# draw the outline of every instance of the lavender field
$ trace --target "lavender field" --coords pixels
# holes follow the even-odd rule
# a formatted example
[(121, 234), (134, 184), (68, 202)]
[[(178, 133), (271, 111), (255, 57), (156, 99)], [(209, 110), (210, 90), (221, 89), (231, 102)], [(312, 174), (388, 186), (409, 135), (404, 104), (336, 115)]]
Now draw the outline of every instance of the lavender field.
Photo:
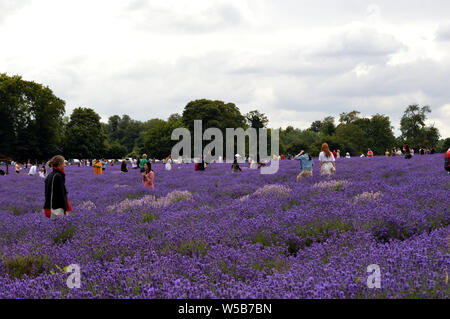
[[(337, 174), (330, 178), (320, 177), (316, 158), (313, 177), (296, 183), (299, 165), (297, 161), (280, 161), (280, 171), (274, 175), (260, 175), (258, 171), (245, 169), (240, 173), (231, 173), (230, 164), (214, 164), (204, 172), (194, 171), (193, 164), (175, 165), (171, 171), (166, 171), (163, 165), (155, 164), (155, 191), (143, 188), (137, 169), (122, 175), (119, 165), (108, 167), (102, 176), (95, 176), (91, 167), (66, 167), (66, 183), (73, 211), (67, 219), (47, 220), (42, 211), (44, 196), (44, 179), (32, 176), (11, 174), (0, 178), (0, 298), (307, 298), (449, 298), (448, 269), (449, 263), (450, 177), (443, 169), (443, 155), (437, 155), (415, 156), (409, 161), (401, 157), (354, 158), (337, 160)], [(59, 269), (71, 264), (79, 264), (81, 269), (81, 288), (69, 289), (66, 284), (67, 274)], [(381, 277), (381, 289), (369, 289), (367, 285), (367, 265), (379, 264)]]

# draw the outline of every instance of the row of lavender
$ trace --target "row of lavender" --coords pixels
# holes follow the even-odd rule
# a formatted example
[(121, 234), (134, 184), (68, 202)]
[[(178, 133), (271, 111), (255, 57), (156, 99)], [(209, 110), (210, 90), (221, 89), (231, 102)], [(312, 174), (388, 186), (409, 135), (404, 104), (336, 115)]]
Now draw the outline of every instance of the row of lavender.
[[(298, 162), (281, 160), (279, 173), (272, 175), (260, 175), (258, 171), (245, 169), (240, 173), (232, 173), (228, 164), (214, 164), (204, 172), (196, 172), (190, 164), (176, 166), (169, 172), (161, 165), (154, 165), (156, 191), (147, 190), (140, 184), (140, 171), (134, 170), (122, 175), (117, 167), (107, 167), (103, 175), (95, 176), (89, 167), (70, 167), (66, 168), (69, 197), (74, 210), (68, 219), (49, 220), (42, 214), (43, 192), (43, 178), (13, 174), (0, 178), (0, 298), (305, 298), (447, 298), (449, 294), (448, 278), (450, 209), (449, 205), (450, 177), (443, 171), (442, 154), (411, 159), (378, 157), (337, 159), (337, 174), (331, 178), (319, 177), (317, 162), (314, 171), (314, 177), (297, 184)], [(69, 289), (66, 284), (67, 275), (58, 269), (69, 264), (79, 264), (81, 269), (81, 288)], [(381, 289), (370, 289), (367, 285), (367, 265), (380, 265)]]

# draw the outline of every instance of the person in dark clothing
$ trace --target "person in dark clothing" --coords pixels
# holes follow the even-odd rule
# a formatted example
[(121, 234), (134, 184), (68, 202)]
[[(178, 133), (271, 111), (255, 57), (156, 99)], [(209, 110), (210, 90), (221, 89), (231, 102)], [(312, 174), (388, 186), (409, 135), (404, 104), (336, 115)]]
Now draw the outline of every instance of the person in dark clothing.
[(123, 159), (121, 165), (121, 172), (126, 173), (128, 172), (127, 165), (126, 166), (126, 161), (127, 160)]
[(65, 174), (64, 170), (65, 166), (65, 160), (63, 156), (57, 155), (52, 158), (49, 163), (53, 170), (47, 177), (45, 180), (45, 195), (44, 212), (47, 218), (56, 217), (68, 216), (69, 212), (72, 211), (67, 195), (68, 194), (67, 190), (65, 186)]
[(237, 157), (235, 155), (234, 160), (234, 161), (232, 165), (232, 171), (235, 172), (242, 171), (242, 170), (239, 165), (237, 161)]
[(412, 158), (411, 151), (411, 150), (408, 144), (405, 144), (403, 148), (405, 156), (405, 159), (410, 159)]

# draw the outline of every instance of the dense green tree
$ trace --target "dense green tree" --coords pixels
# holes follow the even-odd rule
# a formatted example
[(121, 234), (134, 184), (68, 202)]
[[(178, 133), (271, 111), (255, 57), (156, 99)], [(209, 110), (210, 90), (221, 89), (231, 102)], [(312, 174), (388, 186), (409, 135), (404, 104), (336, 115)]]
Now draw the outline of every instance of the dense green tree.
[(450, 147), (450, 137), (445, 139), (439, 140), (436, 146), (436, 151), (440, 153), (446, 153)]
[(428, 106), (419, 107), (419, 105), (415, 104), (407, 107), (401, 119), (400, 125), (400, 129), (402, 133), (402, 139), (413, 147), (424, 146), (430, 143), (435, 145), (439, 137), (439, 133), (437, 129), (433, 127), (426, 128), (425, 123), (427, 118), (427, 114), (431, 112), (431, 108)]
[(336, 129), (334, 122), (334, 118), (331, 116), (327, 116), (329, 117), (325, 117), (323, 121), (321, 122), (321, 126), (319, 131), (322, 135), (326, 136), (330, 136), (334, 134)]
[(126, 156), (128, 152), (126, 147), (125, 146), (120, 144), (118, 140), (117, 140), (108, 146), (106, 153), (106, 157), (110, 159), (121, 159)]
[(176, 120), (162, 121), (164, 120), (153, 120), (153, 124), (150, 128), (146, 133), (144, 140), (144, 150), (150, 158), (154, 158), (161, 159), (165, 158), (171, 154), (172, 147), (178, 142), (176, 141), (172, 141), (171, 136), (174, 129), (181, 127), (182, 123)]
[(65, 153), (68, 158), (98, 158), (106, 156), (107, 146), (107, 139), (100, 122), (100, 117), (93, 109), (80, 107), (73, 110), (72, 114), (71, 114), (69, 123), (67, 124), (65, 142)]
[[(202, 130), (204, 131), (209, 128), (217, 128), (221, 130), (224, 139), (226, 136), (226, 128), (246, 128), (246, 119), (240, 112), (239, 108), (233, 103), (224, 103), (223, 101), (202, 99), (189, 102), (185, 107), (182, 116), (182, 120), (183, 126), (190, 130), (192, 137), (194, 137), (194, 120), (202, 120)], [(226, 144), (224, 140), (223, 146), (224, 145), (223, 153), (225, 156), (226, 150)], [(192, 151), (194, 150), (193, 143), (195, 138), (192, 138)], [(202, 149), (207, 142), (203, 141)]]
[(226, 128), (244, 128), (246, 123), (244, 117), (234, 103), (224, 103), (223, 101), (202, 99), (189, 102), (185, 107), (182, 117), (182, 121), (186, 128), (190, 130), (193, 135), (194, 128), (194, 120), (202, 120), (202, 126), (203, 130), (213, 127), (218, 128), (225, 134)]
[(20, 76), (14, 76), (10, 77), (5, 74), (0, 74), (0, 148), (5, 155), (9, 156), (22, 161), (27, 159), (36, 160), (41, 160), (49, 158), (57, 153), (61, 152), (61, 146), (63, 118), (65, 110), (65, 102), (54, 95), (51, 89), (35, 82), (23, 80)]
[(314, 121), (311, 125), (309, 129), (310, 130), (314, 132), (319, 133), (322, 126), (322, 121), (318, 120), (316, 121)]

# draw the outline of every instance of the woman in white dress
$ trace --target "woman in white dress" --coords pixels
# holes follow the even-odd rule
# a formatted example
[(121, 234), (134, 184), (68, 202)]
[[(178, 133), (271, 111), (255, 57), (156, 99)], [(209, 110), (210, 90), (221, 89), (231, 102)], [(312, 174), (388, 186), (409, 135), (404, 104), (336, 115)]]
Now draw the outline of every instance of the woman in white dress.
[(335, 159), (332, 153), (330, 152), (329, 147), (327, 143), (323, 143), (322, 145), (321, 152), (319, 155), (320, 171), (320, 175), (331, 175), (336, 173), (335, 163)]

